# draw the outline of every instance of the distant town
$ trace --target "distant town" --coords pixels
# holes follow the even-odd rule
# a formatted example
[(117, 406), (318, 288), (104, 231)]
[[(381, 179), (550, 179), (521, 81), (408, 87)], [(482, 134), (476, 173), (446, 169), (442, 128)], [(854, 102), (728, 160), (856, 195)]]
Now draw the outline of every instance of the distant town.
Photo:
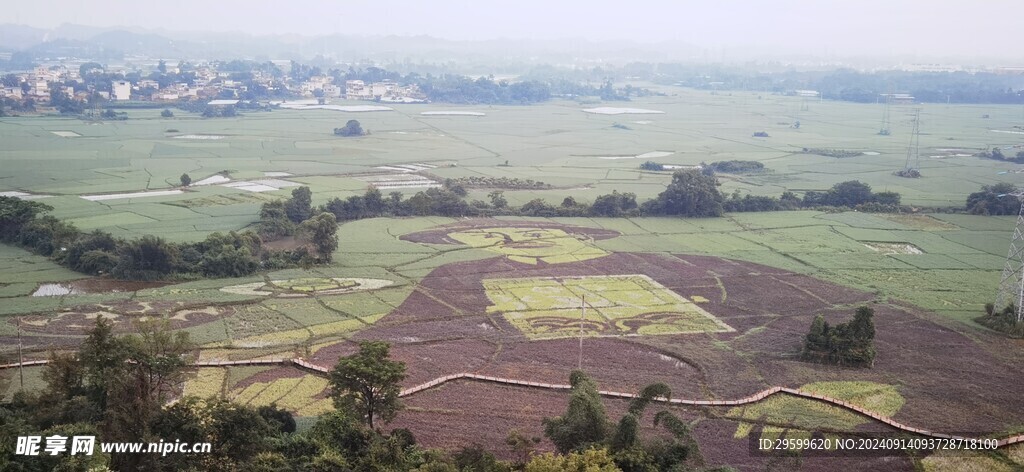
[(4, 74), (0, 97), (24, 104), (28, 101), (34, 105), (57, 105), (69, 100), (84, 103), (96, 101), (177, 103), (183, 101), (202, 101), (211, 105), (233, 105), (239, 101), (274, 98), (345, 99), (394, 103), (426, 103), (428, 98), (415, 83), (403, 85), (391, 79), (372, 81), (349, 79), (321, 72), (317, 69), (295, 65), (299, 73), (291, 76), (293, 63), (289, 61), (273, 61), (249, 67), (240, 62), (191, 64), (184, 62), (171, 66), (162, 61), (149, 73), (124, 68), (107, 68), (95, 62), (82, 63), (76, 67), (67, 65), (37, 66), (31, 72)]
[(901, 70), (862, 72), (841, 68), (827, 73), (795, 72), (721, 71), (712, 66), (639, 63), (597, 66), (590, 68), (541, 67), (505, 77), (409, 72), (404, 74), (365, 63), (308, 65), (291, 60), (164, 61), (148, 57), (121, 58), (117, 63), (104, 65), (91, 58), (74, 57), (38, 58), (0, 75), (0, 114), (59, 112), (65, 115), (94, 116), (99, 109), (114, 119), (112, 108), (176, 108), (210, 117), (234, 115), (235, 110), (257, 109), (297, 100), (316, 105), (345, 99), (389, 103), (438, 103), (505, 105), (528, 105), (556, 98), (579, 100), (627, 101), (634, 98), (667, 93), (651, 86), (675, 86), (720, 92), (745, 90), (753, 92), (865, 103), (975, 103), (1024, 104), (1019, 67), (972, 71), (927, 65)]

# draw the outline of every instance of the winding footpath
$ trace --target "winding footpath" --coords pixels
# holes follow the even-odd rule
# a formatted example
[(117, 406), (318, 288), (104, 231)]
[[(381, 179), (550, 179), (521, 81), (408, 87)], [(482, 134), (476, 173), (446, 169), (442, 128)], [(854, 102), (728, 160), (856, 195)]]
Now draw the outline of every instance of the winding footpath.
[[(962, 440), (980, 439), (934, 432), (906, 425), (886, 416), (881, 415), (839, 399), (791, 388), (775, 386), (746, 397), (734, 400), (694, 400), (674, 398), (656, 398), (658, 402), (677, 405), (702, 406), (736, 406), (755, 403), (769, 396), (780, 393), (827, 403), (849, 410), (900, 430), (932, 438)], [(553, 384), (512, 379), (468, 373), (458, 373), (437, 378), (401, 391), (398, 397), (407, 397), (452, 381), (467, 380), (494, 383), (504, 385), (566, 391), (571, 390), (571, 386), (566, 384)], [(290, 365), (320, 375), (326, 375), (331, 369), (300, 359), (272, 358), (234, 361), (200, 361), (192, 363), (191, 367), (220, 367), (243, 366)], [(0, 369), (46, 365), (48, 360), (40, 360), (0, 365)], [(998, 439), (998, 448), (1024, 442), (1024, 434)], [(599, 394), (606, 397), (628, 399), (638, 398), (637, 394), (601, 390)]]

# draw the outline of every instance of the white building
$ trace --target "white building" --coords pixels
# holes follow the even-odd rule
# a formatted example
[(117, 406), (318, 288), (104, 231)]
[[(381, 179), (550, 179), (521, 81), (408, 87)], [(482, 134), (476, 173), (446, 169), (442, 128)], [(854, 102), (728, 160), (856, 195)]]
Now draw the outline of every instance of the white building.
[(114, 100), (122, 101), (123, 100), (129, 100), (131, 93), (131, 83), (127, 81), (115, 81), (112, 85), (112, 95)]
[(22, 98), (23, 92), (20, 86), (15, 87), (8, 87), (0, 88), (0, 97), (4, 97), (13, 98), (19, 100)]
[(343, 88), (333, 84), (327, 84), (322, 87), (323, 95), (324, 97), (337, 98), (341, 97), (344, 92)]

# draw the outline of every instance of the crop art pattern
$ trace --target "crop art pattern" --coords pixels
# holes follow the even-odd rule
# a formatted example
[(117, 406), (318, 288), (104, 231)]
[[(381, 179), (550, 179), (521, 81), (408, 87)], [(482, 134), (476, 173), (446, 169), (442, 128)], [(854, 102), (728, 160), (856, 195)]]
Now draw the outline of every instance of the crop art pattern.
[[(531, 339), (549, 339), (579, 336), (582, 315), (583, 335), (587, 337), (652, 335), (735, 331), (693, 302), (679, 295), (645, 275), (609, 275), (605, 276), (517, 278), (513, 279), (485, 279), (483, 284), (491, 304), (487, 309), (489, 313), (500, 313), (510, 323)], [(585, 302), (585, 315), (580, 309)]]
[(607, 256), (609, 253), (592, 245), (581, 236), (571, 235), (560, 229), (554, 228), (531, 228), (497, 227), (495, 228), (471, 229), (450, 233), (448, 236), (454, 240), (473, 247), (484, 249), (501, 254), (516, 262), (537, 265), (538, 261), (550, 264), (577, 262)]

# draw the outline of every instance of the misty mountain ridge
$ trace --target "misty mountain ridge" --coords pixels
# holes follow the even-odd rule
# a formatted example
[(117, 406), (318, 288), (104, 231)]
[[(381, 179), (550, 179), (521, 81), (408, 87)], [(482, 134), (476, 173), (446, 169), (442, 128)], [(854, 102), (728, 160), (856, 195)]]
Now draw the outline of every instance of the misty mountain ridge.
[(255, 35), (239, 32), (200, 32), (153, 30), (134, 27), (112, 27), (106, 28), (64, 24), (52, 29), (45, 29), (22, 25), (0, 24), (0, 49), (12, 52), (25, 51), (37, 57), (61, 57), (76, 56), (76, 48), (84, 53), (102, 50), (108, 58), (117, 54), (146, 56), (156, 58), (198, 60), (237, 59), (309, 59), (319, 55), (349, 61), (367, 59), (397, 61), (409, 60), (448, 61), (470, 59), (488, 59), (559, 62), (615, 62), (684, 60), (699, 56), (702, 51), (693, 45), (676, 41), (651, 44), (622, 41), (595, 41), (583, 39), (546, 40), (524, 39), (451, 40), (429, 36), (359, 36), (339, 34), (314, 36), (287, 35)]

